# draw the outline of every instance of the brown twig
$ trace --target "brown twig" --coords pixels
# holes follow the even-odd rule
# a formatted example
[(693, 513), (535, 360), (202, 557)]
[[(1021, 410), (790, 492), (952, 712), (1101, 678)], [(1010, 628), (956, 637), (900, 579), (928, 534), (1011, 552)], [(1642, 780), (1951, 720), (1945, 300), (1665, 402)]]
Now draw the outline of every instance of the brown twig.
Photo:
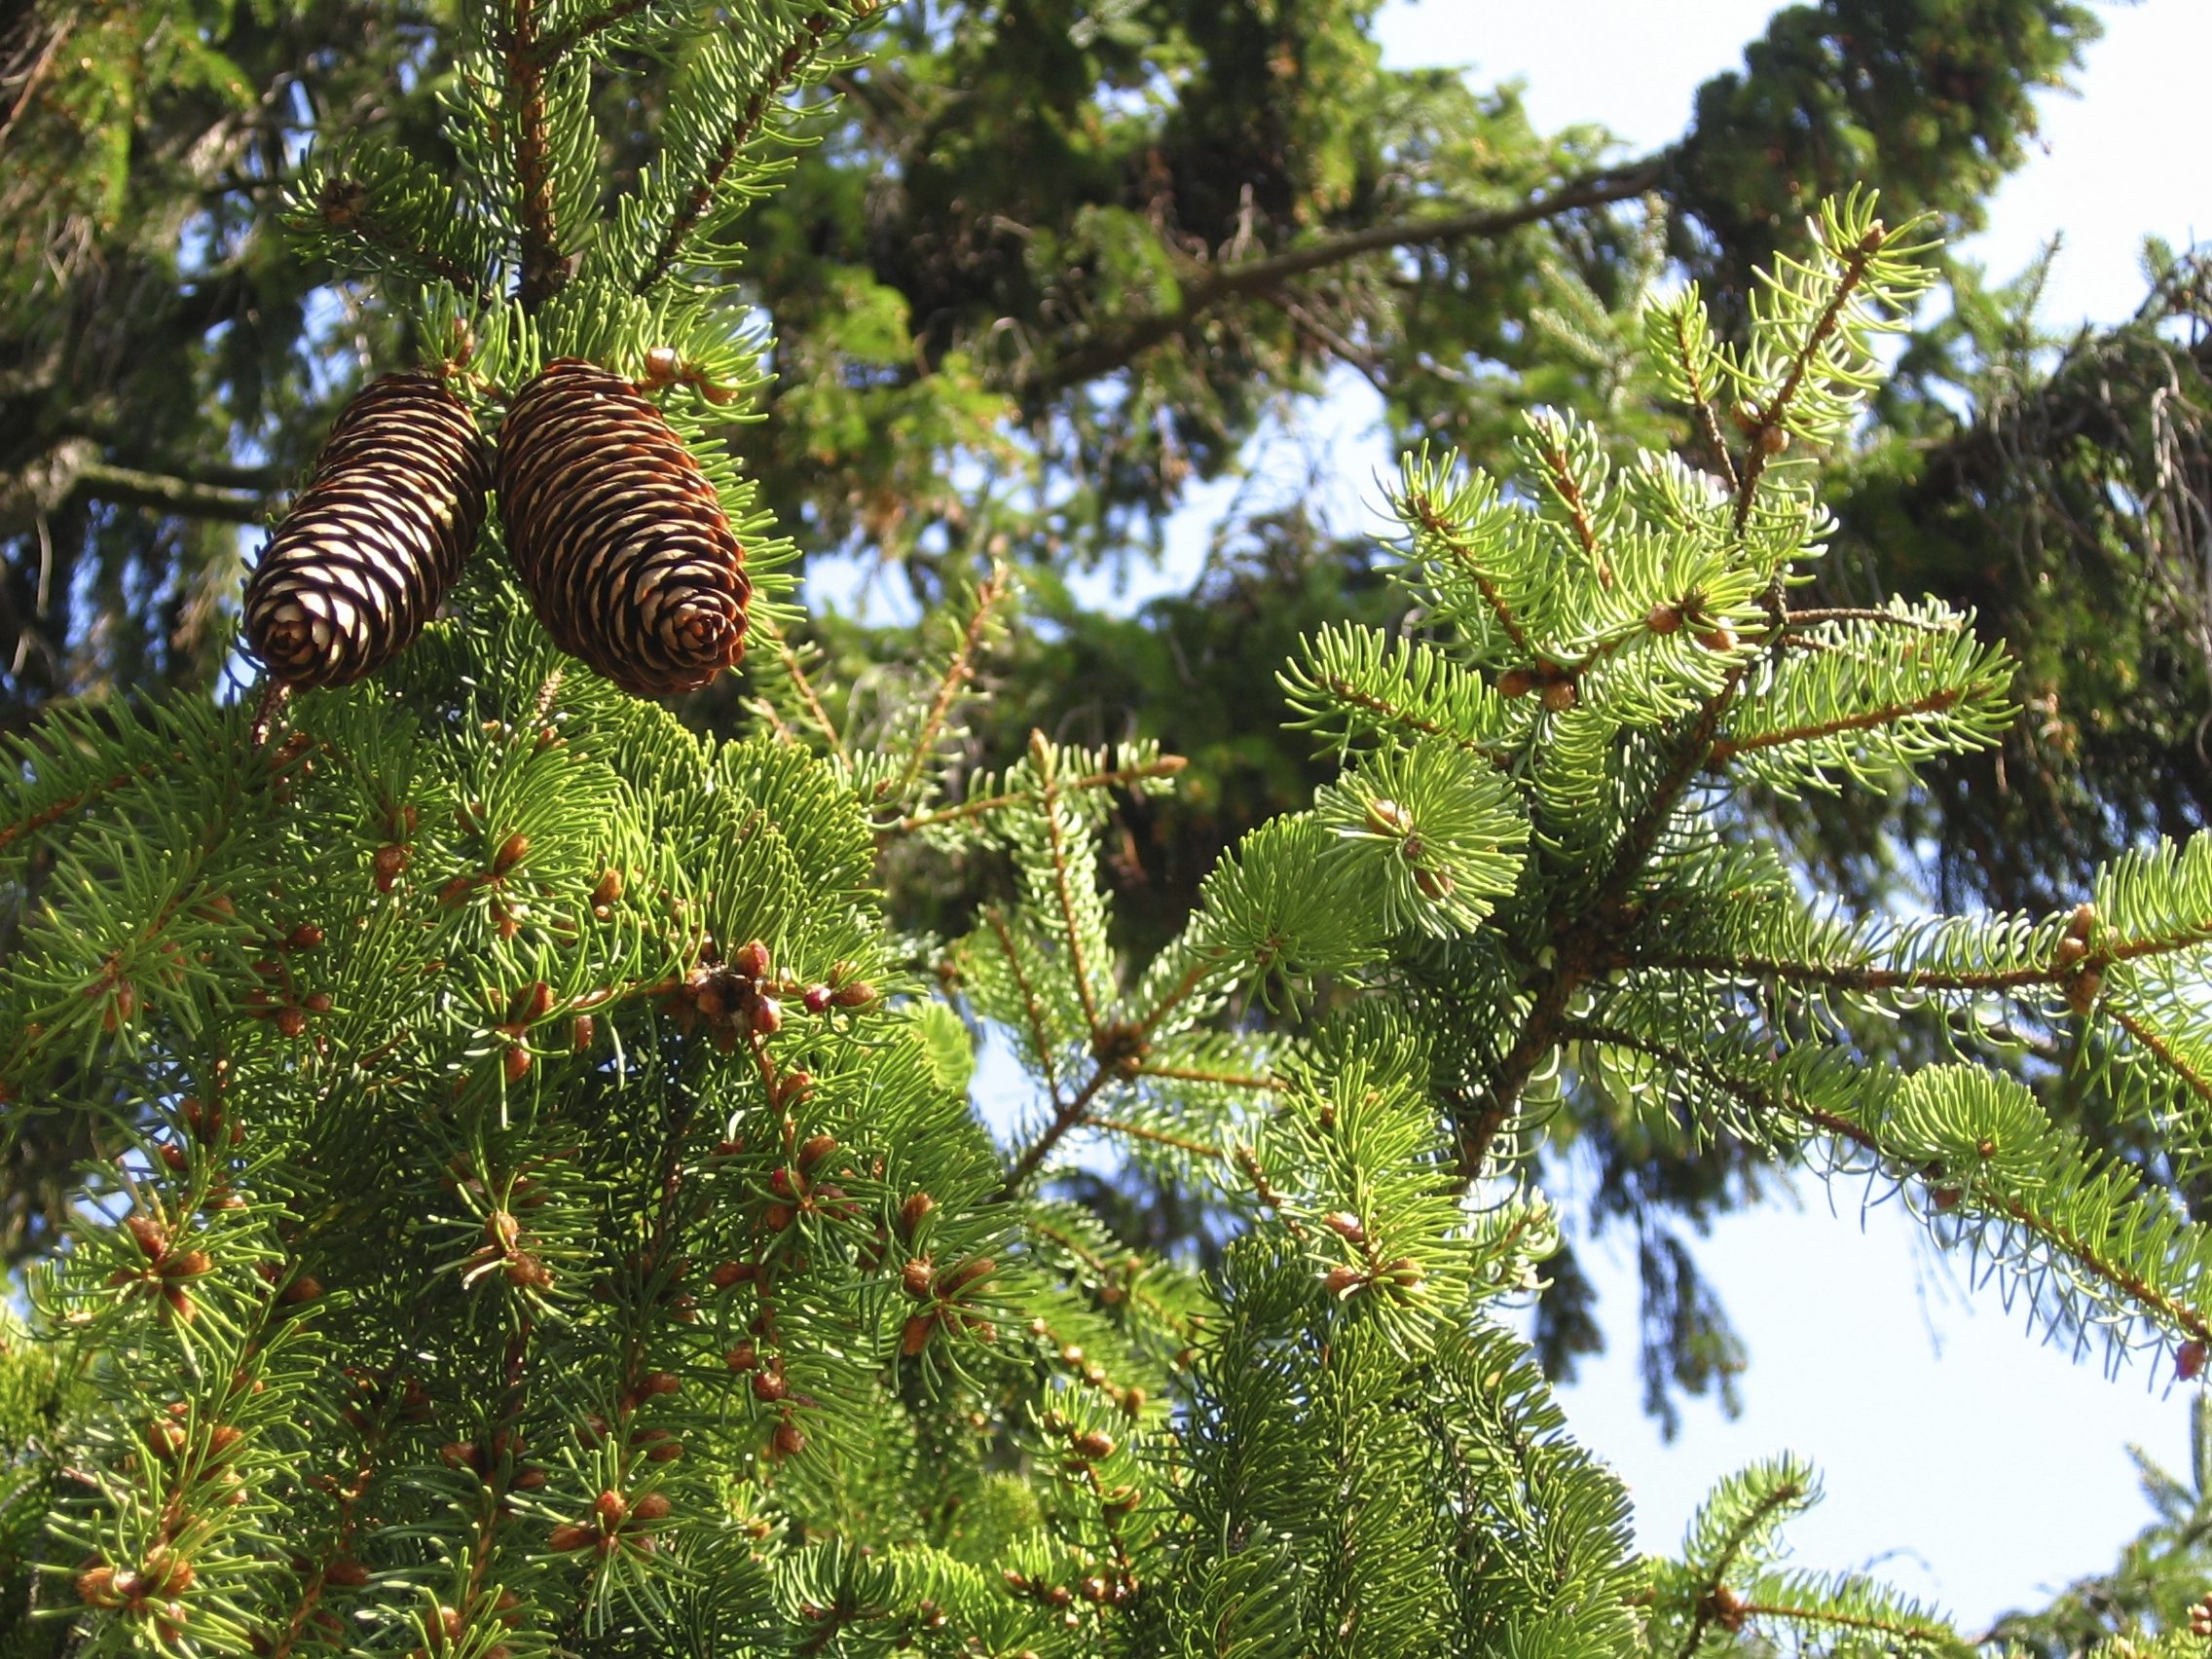
[[(975, 798), (955, 807), (911, 816), (886, 828), (888, 831), (905, 832), (978, 817), (1033, 798), (1026, 790)], [(1058, 786), (1065, 793), (1119, 787), (1150, 779), (1177, 775), (1189, 765), (1186, 756), (1167, 756), (1151, 762), (1088, 774)]]
[(519, 298), (526, 312), (534, 312), (561, 286), (566, 277), (557, 223), (543, 75), (552, 58), (537, 34), (539, 0), (513, 0), (513, 25), (501, 43), (508, 83), (507, 117), (511, 131), (522, 222)]
[(1785, 745), (1811, 742), (1829, 737), (1890, 725), (1914, 717), (1946, 712), (1957, 704), (1961, 694), (1955, 687), (1945, 687), (1908, 703), (1893, 704), (1874, 710), (1798, 727), (1787, 728), (1740, 739), (1717, 738), (1711, 747), (1707, 764), (1721, 764), (1743, 754)]
[(993, 610), (1010, 590), (1009, 573), (1004, 564), (994, 560), (989, 576), (977, 591), (975, 606), (953, 654), (946, 665), (895, 793), (900, 799), (908, 796), (931, 755), (956, 698), (975, 675), (975, 660), (979, 651)]

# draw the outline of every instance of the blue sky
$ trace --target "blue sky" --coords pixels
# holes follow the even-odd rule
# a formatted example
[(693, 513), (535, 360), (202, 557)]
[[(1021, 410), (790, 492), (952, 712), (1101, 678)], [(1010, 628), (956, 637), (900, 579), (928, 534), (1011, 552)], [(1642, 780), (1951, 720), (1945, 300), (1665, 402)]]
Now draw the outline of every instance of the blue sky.
[[(1786, 1448), (1813, 1457), (1825, 1475), (1826, 1501), (1789, 1530), (1800, 1566), (1867, 1568), (1952, 1610), (1968, 1630), (2109, 1563), (2149, 1516), (2126, 1447), (2135, 1442), (2170, 1468), (2187, 1471), (2186, 1402), (2162, 1369), (2136, 1363), (2116, 1376), (2031, 1338), (1992, 1285), (1974, 1289), (1894, 1203), (1862, 1214), (1862, 1194), (1806, 1181), (1795, 1198), (1720, 1222), (1700, 1255), (1752, 1348), (1743, 1415), (1731, 1422), (1711, 1402), (1692, 1402), (1679, 1440), (1667, 1446), (1639, 1411), (1632, 1240), (1600, 1240), (1587, 1252), (1618, 1347), (1585, 1370), (1564, 1400), (1577, 1435), (1620, 1469), (1638, 1499), (1641, 1542), (1655, 1551), (1672, 1547), (1714, 1477)], [(2142, 300), (2141, 239), (2155, 233), (2182, 245), (2212, 236), (2212, 160), (2198, 81), (2212, 57), (2212, 7), (2199, 0), (2101, 7), (2109, 33), (2090, 53), (2079, 96), (2046, 95), (2037, 153), (1994, 199), (1988, 229), (1964, 249), (2001, 277), (2016, 274), (2054, 233), (2064, 238), (2046, 299), (2045, 320), (2061, 327), (2123, 316)], [(1518, 78), (1540, 128), (1602, 122), (1635, 154), (1679, 135), (1700, 82), (1733, 63), (1775, 8), (1764, 0), (1388, 0), (1378, 23), (1391, 64), (1465, 66), (1481, 86)], [(1347, 371), (1332, 397), (1270, 438), (1256, 459), (1263, 488), (1317, 495), (1343, 530), (1379, 529), (1380, 477), (1393, 470), (1370, 389)], [(1075, 583), (1088, 601), (1125, 607), (1187, 587), (1236, 484), (1199, 489), (1171, 525), (1163, 566), (1097, 573)], [(809, 573), (814, 600), (852, 603), (855, 573), (817, 560)], [(1005, 1057), (988, 1055), (977, 1088), (1000, 1111), (1020, 1087)]]

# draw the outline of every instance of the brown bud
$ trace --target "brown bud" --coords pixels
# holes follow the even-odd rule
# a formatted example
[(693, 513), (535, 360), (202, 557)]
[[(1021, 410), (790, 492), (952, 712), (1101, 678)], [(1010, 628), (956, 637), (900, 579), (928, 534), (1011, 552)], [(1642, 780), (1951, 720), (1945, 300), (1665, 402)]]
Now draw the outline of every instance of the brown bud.
[(579, 1014), (574, 1016), (571, 1034), (571, 1050), (577, 1052), (586, 1052), (595, 1046), (597, 1018), (589, 1014)]
[(742, 1282), (747, 1282), (756, 1276), (755, 1270), (751, 1264), (736, 1261), (726, 1261), (717, 1265), (709, 1274), (709, 1282), (716, 1289), (725, 1289)]
[(1769, 457), (1778, 456), (1787, 450), (1790, 441), (1790, 433), (1781, 425), (1769, 424), (1760, 426), (1756, 440), (1760, 451)]
[(1578, 689), (1573, 680), (1562, 678), (1545, 684), (1539, 701), (1548, 712), (1563, 713), (1575, 707), (1579, 699)]
[(680, 1377), (673, 1373), (665, 1371), (656, 1371), (647, 1374), (642, 1381), (643, 1391), (649, 1396), (664, 1396), (676, 1394), (682, 1385)]
[(1093, 1603), (1103, 1603), (1107, 1598), (1109, 1591), (1108, 1583), (1104, 1577), (1097, 1575), (1090, 1575), (1081, 1581), (1080, 1592), (1085, 1600)]
[(517, 1045), (508, 1047), (503, 1052), (501, 1061), (503, 1074), (508, 1084), (519, 1083), (532, 1067), (533, 1057), (529, 1050)]
[(760, 1035), (772, 1035), (781, 1030), (783, 1020), (781, 1005), (774, 996), (762, 995), (756, 999), (751, 1015), (752, 1030)]
[(344, 1588), (359, 1588), (368, 1582), (370, 1575), (364, 1565), (349, 1557), (338, 1557), (325, 1567), (323, 1576), (326, 1583)]
[(1500, 695), (1509, 699), (1517, 699), (1526, 695), (1536, 686), (1536, 677), (1533, 671), (1523, 666), (1505, 671), (1496, 681), (1496, 690)]
[(918, 1355), (929, 1344), (938, 1323), (935, 1313), (911, 1315), (903, 1326), (901, 1342), (901, 1353), (908, 1358)]
[(757, 1367), (757, 1353), (755, 1345), (748, 1343), (741, 1343), (724, 1353), (725, 1364), (731, 1371), (741, 1373), (753, 1371)]
[(160, 1265), (164, 1276), (173, 1279), (203, 1276), (211, 1271), (211, 1260), (207, 1252), (198, 1249), (189, 1249), (166, 1257)]
[(1331, 1268), (1322, 1280), (1325, 1292), (1333, 1296), (1342, 1297), (1356, 1289), (1367, 1282), (1366, 1274), (1358, 1269), (1343, 1263)]
[(1662, 604), (1653, 607), (1646, 614), (1644, 625), (1647, 631), (1656, 636), (1669, 636), (1678, 631), (1684, 622), (1681, 608), (1672, 605)]
[(2096, 912), (2093, 904), (2083, 901), (2071, 914), (2066, 932), (2067, 937), (2086, 940), (2090, 936), (2096, 923)]
[(671, 1512), (671, 1500), (664, 1494), (656, 1492), (645, 1494), (638, 1498), (631, 1510), (632, 1519), (643, 1522), (650, 1522), (662, 1520)]
[(950, 1272), (944, 1283), (944, 1294), (950, 1296), (955, 1295), (971, 1284), (992, 1273), (995, 1270), (995, 1262), (989, 1258), (974, 1258)]
[(2103, 977), (2101, 970), (2092, 966), (2082, 969), (2066, 982), (2066, 997), (2070, 1009), (2076, 1015), (2086, 1015), (2094, 1007), (2101, 992)]
[(297, 1038), (305, 1031), (307, 1023), (306, 1014), (301, 1008), (288, 1006), (278, 1010), (273, 1021), (280, 1034), (287, 1038)]
[(678, 371), (678, 355), (672, 347), (658, 346), (648, 350), (645, 355), (645, 376), (649, 386), (664, 386), (676, 378)]
[(925, 1256), (908, 1260), (901, 1269), (901, 1283), (907, 1295), (916, 1300), (925, 1300), (933, 1294), (936, 1282), (933, 1262)]
[(778, 1371), (762, 1370), (755, 1372), (751, 1387), (756, 1398), (763, 1403), (775, 1403), (785, 1398), (789, 1391), (789, 1384)]
[(438, 897), (441, 905), (448, 908), (457, 907), (465, 901), (474, 884), (467, 876), (455, 876), (441, 886)]
[(1364, 1242), (1366, 1237), (1364, 1228), (1358, 1217), (1348, 1212), (1337, 1212), (1323, 1217), (1324, 1225), (1346, 1241), (1356, 1244)]
[(1366, 815), (1367, 828), (1374, 833), (1381, 836), (1401, 837), (1412, 830), (1412, 819), (1405, 809), (1393, 799), (1378, 797), (1368, 804)]
[(824, 983), (817, 983), (806, 986), (802, 993), (802, 1005), (808, 1014), (814, 1015), (822, 1014), (830, 1005), (832, 996), (830, 987)]
[(316, 948), (324, 941), (325, 934), (323, 928), (309, 922), (303, 922), (292, 929), (286, 940), (286, 947), (297, 950)]
[(839, 1143), (833, 1136), (827, 1133), (819, 1133), (804, 1141), (798, 1149), (797, 1157), (801, 1170), (810, 1172), (826, 1159), (838, 1150)]
[(146, 1442), (156, 1456), (166, 1457), (172, 1456), (182, 1450), (186, 1440), (185, 1431), (177, 1422), (164, 1419), (157, 1419), (146, 1429)]
[(649, 1460), (664, 1463), (680, 1457), (683, 1451), (683, 1445), (680, 1440), (668, 1439), (652, 1446), (646, 1454)]
[(769, 976), (772, 964), (767, 946), (761, 940), (754, 940), (739, 947), (732, 960), (732, 966), (742, 976), (756, 980), (764, 979)]
[(493, 873), (497, 876), (503, 876), (523, 861), (529, 852), (531, 844), (528, 835), (518, 831), (508, 835), (498, 848), (493, 861)]
[[(75, 1581), (75, 1589), (81, 1601), (91, 1605), (111, 1608), (122, 1605), (129, 1591), (119, 1587), (117, 1571), (109, 1565), (98, 1564), (80, 1572)], [(136, 1574), (123, 1574), (130, 1590), (136, 1589)]]
[(323, 1288), (317, 1278), (311, 1274), (302, 1273), (293, 1279), (281, 1293), (280, 1299), (284, 1304), (295, 1305), (303, 1304), (321, 1296)]
[(621, 1524), (628, 1511), (627, 1503), (620, 1494), (610, 1490), (602, 1492), (594, 1505), (594, 1513), (603, 1530), (610, 1531)]
[(779, 1424), (771, 1438), (771, 1444), (774, 1454), (783, 1456), (794, 1456), (803, 1450), (806, 1444), (806, 1437), (793, 1422), (787, 1419)]
[(872, 984), (865, 980), (853, 980), (837, 988), (832, 994), (831, 1001), (836, 1006), (844, 1008), (858, 1008), (872, 1003), (878, 994)]
[(1738, 647), (1738, 637), (1726, 623), (1718, 623), (1710, 628), (1702, 630), (1696, 636), (1698, 644), (1708, 650), (1719, 653), (1731, 652)]
[(1072, 1441), (1073, 1450), (1086, 1460), (1096, 1461), (1112, 1456), (1116, 1449), (1116, 1443), (1112, 1437), (1099, 1430), (1091, 1429), (1077, 1434)]
[(917, 1191), (905, 1199), (900, 1211), (900, 1223), (902, 1230), (908, 1237), (912, 1237), (923, 1219), (937, 1207), (935, 1199), (926, 1192)]
[(332, 997), (323, 991), (309, 994), (304, 1000), (303, 1006), (307, 1012), (319, 1014), (328, 1014), (334, 1006)]
[(532, 1023), (543, 1018), (551, 1010), (556, 999), (550, 984), (536, 979), (520, 991), (512, 1002), (510, 1023), (523, 1024)]
[(134, 1211), (125, 1217), (124, 1225), (146, 1257), (157, 1260), (165, 1253), (167, 1243), (167, 1231), (148, 1213)]
[(2181, 1345), (2176, 1354), (2176, 1374), (2179, 1381), (2188, 1382), (2195, 1379), (2204, 1371), (2208, 1352), (2206, 1342), (2193, 1338)]
[(189, 1166), (189, 1159), (181, 1147), (173, 1143), (164, 1142), (159, 1145), (158, 1154), (163, 1163), (173, 1172), (183, 1174)]
[(618, 901), (624, 891), (624, 878), (620, 869), (609, 867), (601, 875), (590, 896), (590, 902), (595, 906), (608, 906)]
[(1442, 901), (1456, 891), (1456, 879), (1448, 872), (1423, 866), (1415, 867), (1412, 873), (1416, 887), (1426, 897), (1434, 901)]
[(381, 892), (390, 892), (411, 862), (411, 853), (407, 847), (396, 844), (387, 844), (378, 848), (372, 859), (372, 869), (375, 881)]
[(548, 1547), (555, 1552), (567, 1552), (588, 1547), (597, 1541), (596, 1529), (572, 1523), (555, 1526), (548, 1537)]
[[(209, 1431), (208, 1441), (211, 1456), (217, 1459), (226, 1458), (244, 1437), (242, 1430), (232, 1424), (216, 1424)], [(256, 1383), (256, 1392), (261, 1384)]]
[(795, 1211), (790, 1203), (772, 1202), (763, 1210), (763, 1222), (771, 1232), (781, 1232), (789, 1229), (795, 1219)]

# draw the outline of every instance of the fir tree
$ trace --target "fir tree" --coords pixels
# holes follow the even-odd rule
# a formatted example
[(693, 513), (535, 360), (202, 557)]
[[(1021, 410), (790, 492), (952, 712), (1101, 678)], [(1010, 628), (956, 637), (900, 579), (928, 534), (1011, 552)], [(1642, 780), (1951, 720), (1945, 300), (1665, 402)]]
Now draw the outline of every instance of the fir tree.
[[(761, 343), (712, 299), (731, 222), (808, 129), (788, 97), (832, 71), (854, 11), (512, 3), (473, 8), (448, 118), (464, 190), (386, 155), (359, 198), (312, 170), (295, 193), (299, 233), (376, 276), (414, 350), (492, 429), (549, 360), (580, 355), (653, 391), (746, 549), (754, 729), (706, 739), (562, 654), (488, 528), (441, 617), (373, 681), (230, 705), (188, 696), (55, 711), (11, 749), (0, 837), (18, 945), (0, 972), (0, 1074), (12, 1125), (65, 1117), (92, 1128), (65, 1251), (30, 1274), (31, 1327), (0, 1367), (10, 1490), (52, 1507), (0, 1532), (37, 1608), (7, 1640), (87, 1652), (1315, 1654), (1959, 1650), (1940, 1618), (1860, 1579), (1779, 1570), (1777, 1529), (1815, 1495), (1810, 1471), (1785, 1458), (1723, 1481), (1675, 1562), (1636, 1559), (1620, 1485), (1579, 1445), (1497, 1307), (1539, 1282), (1556, 1226), (1524, 1162), (1569, 1078), (1652, 1137), (1719, 1138), (1897, 1183), (1947, 1238), (2021, 1276), (2036, 1315), (2202, 1367), (2206, 1239), (2167, 1199), (2053, 1124), (2003, 1063), (2006, 1045), (2052, 1045), (2185, 1166), (2200, 1145), (2211, 847), (2201, 841), (2125, 860), (2073, 911), (1895, 924), (1812, 903), (1742, 816), (1739, 791), (1852, 788), (1993, 740), (2009, 717), (2005, 661), (1936, 603), (1838, 611), (1789, 603), (1828, 531), (1807, 454), (1838, 439), (1876, 382), (1870, 346), (1929, 280), (1922, 229), (1832, 203), (1752, 299), (1748, 346), (1718, 346), (1694, 289), (1644, 313), (1647, 370), (1706, 437), (1709, 471), (1655, 453), (1616, 468), (1590, 425), (1531, 416), (1509, 485), (1428, 455), (1408, 461), (1393, 568), (1422, 626), (1320, 630), (1283, 671), (1296, 719), (1338, 761), (1309, 806), (1252, 830), (1216, 866), (1180, 930), (1139, 959), (1116, 949), (1101, 860), (1111, 795), (1172, 789), (1180, 763), (1145, 745), (1086, 751), (1038, 736), (996, 770), (966, 763), (974, 679), (1015, 596), (1004, 568), (978, 567), (904, 681), (840, 687), (793, 641), (790, 558), (707, 423), (755, 384)], [(1231, 1234), (1216, 1272), (1134, 1248), (1050, 1183), (1087, 1142), (1210, 1204)], [(588, 93), (615, 53), (676, 64), (657, 155), (627, 195), (606, 191)], [(955, 938), (896, 932), (882, 904), (885, 868), (945, 857), (996, 864), (1004, 886)], [(1850, 1014), (1939, 1008), (1953, 1052), (1906, 1072), (1865, 1065)], [(1002, 1033), (1035, 1086), (1033, 1117), (997, 1145), (972, 1101), (977, 1032)]]

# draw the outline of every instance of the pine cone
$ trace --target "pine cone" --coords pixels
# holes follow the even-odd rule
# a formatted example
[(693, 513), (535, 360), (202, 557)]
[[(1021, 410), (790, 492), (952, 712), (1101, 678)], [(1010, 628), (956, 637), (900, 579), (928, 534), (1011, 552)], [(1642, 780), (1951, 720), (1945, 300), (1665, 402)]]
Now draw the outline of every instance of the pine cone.
[(499, 440), (496, 481), (509, 547), (542, 623), (560, 645), (631, 693), (650, 697), (685, 692), (706, 684), (742, 656), (750, 592), (742, 549), (729, 530), (716, 493), (659, 411), (618, 376), (580, 359), (561, 359), (550, 364), (511, 404)]
[(410, 645), (440, 604), (475, 541), (484, 517), (489, 471), (478, 431), (467, 409), (431, 375), (402, 374), (381, 378), (359, 391), (338, 420), (301, 494), (267, 547), (246, 588), (243, 622), (250, 650), (275, 680), (294, 688), (344, 685), (374, 672)]

